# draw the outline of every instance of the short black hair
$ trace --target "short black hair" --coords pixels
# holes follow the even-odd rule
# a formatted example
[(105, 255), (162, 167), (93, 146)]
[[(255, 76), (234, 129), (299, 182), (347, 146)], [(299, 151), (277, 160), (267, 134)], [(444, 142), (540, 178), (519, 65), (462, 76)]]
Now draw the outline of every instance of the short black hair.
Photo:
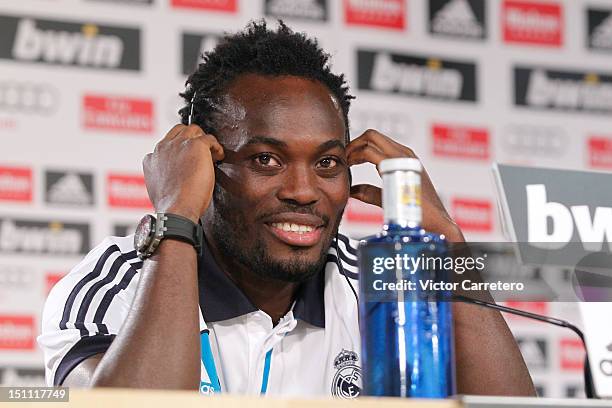
[(345, 124), (347, 142), (349, 126), (348, 115), (350, 101), (355, 98), (350, 94), (343, 74), (332, 74), (329, 64), (330, 55), (324, 52), (315, 39), (308, 38), (304, 33), (296, 33), (279, 20), (278, 27), (275, 31), (268, 28), (265, 20), (250, 22), (243, 31), (233, 34), (226, 34), (214, 49), (202, 55), (202, 61), (195, 72), (187, 79), (185, 92), (180, 94), (187, 104), (179, 110), (182, 124), (188, 124), (193, 95), (197, 91), (193, 104), (192, 122), (199, 125), (207, 133), (215, 134), (217, 129), (214, 118), (217, 117), (215, 107), (220, 106), (222, 98), (231, 82), (242, 74), (252, 73), (270, 76), (295, 76), (319, 81), (326, 86), (341, 106)]

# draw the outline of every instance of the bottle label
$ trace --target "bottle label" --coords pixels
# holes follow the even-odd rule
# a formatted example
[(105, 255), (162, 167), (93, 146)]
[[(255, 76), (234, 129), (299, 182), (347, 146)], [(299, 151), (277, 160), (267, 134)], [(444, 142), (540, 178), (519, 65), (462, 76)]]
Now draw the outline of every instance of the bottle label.
[(415, 226), (420, 225), (422, 219), (421, 204), (421, 177), (419, 173), (412, 171), (398, 171), (390, 173), (383, 174), (383, 205), (385, 220), (387, 224), (391, 223)]

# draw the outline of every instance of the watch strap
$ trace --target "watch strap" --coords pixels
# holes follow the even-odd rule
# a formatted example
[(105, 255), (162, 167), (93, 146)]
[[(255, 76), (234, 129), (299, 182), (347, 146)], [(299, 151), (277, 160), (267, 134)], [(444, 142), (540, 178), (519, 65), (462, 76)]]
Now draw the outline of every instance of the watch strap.
[(188, 218), (179, 215), (167, 213), (157, 213), (157, 228), (159, 228), (158, 234), (162, 236), (162, 240), (167, 238), (179, 240), (193, 245), (199, 255), (201, 255), (203, 243), (203, 229), (199, 223), (195, 223)]

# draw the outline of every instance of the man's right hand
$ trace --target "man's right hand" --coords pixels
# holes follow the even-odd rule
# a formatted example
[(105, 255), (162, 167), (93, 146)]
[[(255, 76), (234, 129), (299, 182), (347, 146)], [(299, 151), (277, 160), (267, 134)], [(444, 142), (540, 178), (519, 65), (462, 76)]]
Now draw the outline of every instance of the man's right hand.
[(184, 125), (180, 124), (173, 127), (156, 146), (153, 153), (147, 154), (143, 161), (143, 167), (146, 185), (151, 202), (157, 212), (166, 212), (186, 217), (197, 223), (199, 218), (204, 214), (211, 200), (215, 182), (214, 163), (224, 159), (223, 148), (214, 136), (206, 133), (197, 125)]

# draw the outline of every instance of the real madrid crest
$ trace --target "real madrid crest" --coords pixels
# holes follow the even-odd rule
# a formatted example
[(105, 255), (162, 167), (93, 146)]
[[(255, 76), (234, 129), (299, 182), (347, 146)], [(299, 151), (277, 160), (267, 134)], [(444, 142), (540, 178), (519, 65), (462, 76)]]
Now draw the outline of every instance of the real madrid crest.
[(358, 356), (355, 352), (342, 349), (342, 351), (338, 354), (334, 360), (334, 367), (337, 371), (332, 380), (331, 394), (334, 396), (345, 399), (350, 399), (359, 396), (361, 390), (360, 386), (361, 382), (361, 369), (357, 364)]

